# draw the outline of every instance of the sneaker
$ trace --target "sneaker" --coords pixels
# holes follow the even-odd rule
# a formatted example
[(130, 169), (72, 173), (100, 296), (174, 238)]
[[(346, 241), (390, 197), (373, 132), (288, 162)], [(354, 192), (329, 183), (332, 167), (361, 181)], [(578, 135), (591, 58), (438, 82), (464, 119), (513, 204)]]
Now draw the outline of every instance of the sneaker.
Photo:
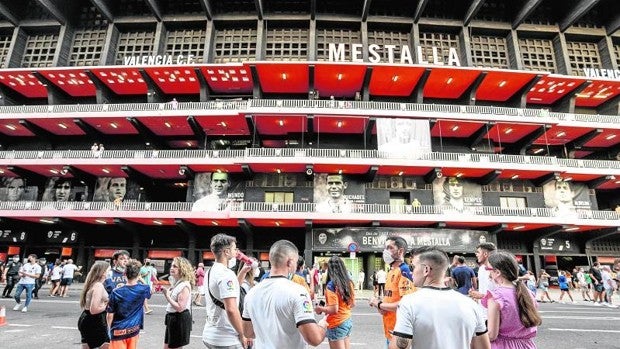
[(28, 312), (27, 307), (23, 307), (21, 311), (23, 313), (27, 312), (27, 310)]
[(602, 306), (602, 304), (598, 302), (594, 302), (593, 305), (596, 306)]
[(18, 311), (20, 309), (21, 305), (22, 304), (16, 304), (13, 308), (14, 311)]

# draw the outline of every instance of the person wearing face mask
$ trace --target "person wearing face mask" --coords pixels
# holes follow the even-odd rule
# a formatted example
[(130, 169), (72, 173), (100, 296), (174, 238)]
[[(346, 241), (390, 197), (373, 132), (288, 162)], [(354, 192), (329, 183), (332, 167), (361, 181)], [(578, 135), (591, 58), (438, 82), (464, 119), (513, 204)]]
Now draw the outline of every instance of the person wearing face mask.
[(211, 239), (210, 247), (215, 257), (215, 262), (207, 273), (205, 283), (205, 293), (210, 295), (205, 297), (207, 316), (202, 338), (206, 347), (211, 349), (220, 348), (242, 349), (251, 346), (252, 342), (246, 339), (243, 333), (241, 315), (239, 311), (240, 288), (238, 278), (232, 270), (237, 264), (236, 256), (238, 251), (235, 237), (224, 234), (217, 234)]
[(108, 274), (104, 282), (104, 286), (106, 290), (109, 294), (115, 289), (120, 287), (127, 283), (126, 266), (129, 260), (129, 252), (125, 250), (117, 250), (113, 255), (112, 261), (113, 265)]
[(404, 261), (404, 256), (407, 249), (407, 243), (402, 237), (396, 236), (391, 236), (386, 239), (385, 248), (383, 252), (383, 258), (385, 263), (390, 266), (385, 287), (384, 296), (382, 300), (374, 297), (370, 299), (369, 305), (376, 308), (383, 317), (384, 332), (388, 345), (392, 337), (391, 333), (396, 322), (396, 311), (402, 297), (415, 291), (412, 281), (413, 277), (410, 268)]
[(19, 277), (18, 272), (22, 266), (19, 255), (14, 255), (11, 261), (7, 262), (4, 269), (4, 275), (3, 277), (6, 281), (6, 285), (3, 291), (3, 298), (11, 298), (11, 293), (14, 287), (17, 283), (19, 281)]

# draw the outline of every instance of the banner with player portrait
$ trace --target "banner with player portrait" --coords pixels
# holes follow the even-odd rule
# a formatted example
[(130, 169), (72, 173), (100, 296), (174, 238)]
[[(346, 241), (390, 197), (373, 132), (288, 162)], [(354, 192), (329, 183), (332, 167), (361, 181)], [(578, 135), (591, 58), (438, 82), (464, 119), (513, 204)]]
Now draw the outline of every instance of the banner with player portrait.
[(314, 174), (314, 186), (313, 201), (316, 205), (316, 211), (326, 213), (347, 213), (355, 211), (355, 204), (365, 204), (365, 187), (363, 183), (338, 173), (330, 174), (323, 173), (319, 174)]
[(438, 178), (433, 181), (433, 188), (434, 204), (448, 210), (453, 210), (461, 212), (473, 207), (478, 207), (483, 205), (482, 194), (482, 187), (478, 184), (465, 179), (454, 177), (441, 177), (443, 178)]
[(136, 183), (123, 177), (98, 177), (93, 196), (93, 201), (113, 202), (118, 199), (122, 201), (139, 201), (141, 197), (140, 192), (140, 186)]
[(36, 186), (28, 185), (28, 179), (21, 177), (5, 177), (1, 179), (0, 196), (0, 201), (8, 201), (12, 202), (23, 201), (36, 201), (38, 197), (39, 188)]
[(376, 122), (378, 151), (385, 156), (392, 157), (419, 158), (432, 151), (430, 127), (428, 120), (418, 120), (402, 118), (395, 119), (385, 118), (379, 118)]
[(546, 207), (552, 209), (558, 214), (574, 212), (577, 209), (591, 209), (591, 199), (589, 195), (589, 188), (584, 183), (576, 183), (569, 181), (557, 180), (553, 180), (543, 185), (543, 194)]
[(74, 178), (56, 177), (52, 177), (47, 180), (41, 199), (41, 201), (50, 202), (62, 202), (85, 201), (87, 200), (88, 192), (88, 186)]
[(245, 187), (243, 179), (240, 175), (223, 172), (201, 172), (195, 174), (194, 179), (190, 182), (187, 194), (187, 202), (193, 202), (192, 211), (220, 211), (229, 209), (233, 205), (238, 204), (244, 201), (244, 195)]
[(437, 246), (448, 252), (465, 252), (470, 253), (475, 250), (478, 244), (489, 241), (489, 233), (484, 231), (453, 229), (411, 228), (383, 227), (347, 227), (343, 228), (318, 228), (312, 229), (312, 251), (347, 251), (350, 245), (354, 244), (359, 252), (381, 252), (385, 247), (385, 241), (390, 236), (400, 236), (406, 240), (409, 249), (421, 246)]

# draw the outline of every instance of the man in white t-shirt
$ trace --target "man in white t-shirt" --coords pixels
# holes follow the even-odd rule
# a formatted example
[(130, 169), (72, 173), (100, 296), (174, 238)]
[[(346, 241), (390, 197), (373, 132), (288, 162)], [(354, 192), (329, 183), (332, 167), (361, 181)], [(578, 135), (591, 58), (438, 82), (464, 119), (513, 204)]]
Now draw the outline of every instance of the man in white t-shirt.
[(400, 301), (396, 316), (396, 322), (389, 348), (396, 349), (413, 348), (490, 349), (490, 343), (485, 322), (483, 318), (481, 308), (471, 299), (457, 292), (445, 284), (445, 275), (448, 268), (448, 258), (445, 252), (434, 246), (425, 246), (415, 249), (410, 253), (413, 257), (413, 284), (418, 288), (416, 292), (404, 296)]
[(327, 331), (327, 324), (324, 319), (317, 325), (314, 316), (314, 311), (309, 293), (304, 287), (289, 280), (289, 276), (295, 273), (299, 256), (297, 247), (291, 242), (286, 240), (279, 240), (272, 245), (269, 254), (269, 258), (271, 265), (270, 276), (251, 289), (246, 296), (244, 310), (242, 316), (245, 337), (255, 338), (256, 348), (275, 348), (298, 349), (307, 348), (308, 344), (316, 346), (323, 342)]
[(235, 238), (225, 234), (217, 234), (211, 240), (210, 247), (215, 257), (215, 262), (207, 273), (205, 282), (206, 308), (207, 316), (202, 338), (206, 347), (212, 349), (225, 347), (232, 349), (241, 349), (246, 348), (253, 343), (244, 337), (241, 316), (239, 309), (240, 286), (236, 274), (231, 270), (236, 264), (237, 247)]
[[(491, 267), (488, 261), (489, 255), (495, 251), (496, 247), (493, 243), (483, 242), (478, 245), (475, 253), (479, 267), (478, 272), (478, 292), (472, 288), (469, 292), (469, 296), (476, 300), (480, 300), (486, 295), (488, 291), (493, 289), (495, 285), (491, 282), (489, 274)], [(481, 306), (483, 310), (483, 314), (485, 319), (487, 318), (487, 308)]]
[(68, 259), (66, 263), (62, 269), (62, 277), (60, 285), (61, 285), (60, 290), (60, 296), (64, 297), (68, 297), (68, 293), (69, 287), (72, 284), (75, 272), (81, 268), (73, 264), (73, 259)]
[(26, 300), (24, 306), (21, 310), (23, 312), (27, 312), (30, 303), (32, 298), (32, 292), (35, 286), (35, 282), (39, 277), (41, 273), (41, 266), (37, 262), (37, 256), (31, 253), (28, 257), (28, 262), (21, 267), (18, 273), (20, 279), (17, 285), (17, 288), (15, 292), (14, 298), (17, 304), (12, 309), (16, 311), (20, 310), (21, 304), (21, 293), (26, 289)]

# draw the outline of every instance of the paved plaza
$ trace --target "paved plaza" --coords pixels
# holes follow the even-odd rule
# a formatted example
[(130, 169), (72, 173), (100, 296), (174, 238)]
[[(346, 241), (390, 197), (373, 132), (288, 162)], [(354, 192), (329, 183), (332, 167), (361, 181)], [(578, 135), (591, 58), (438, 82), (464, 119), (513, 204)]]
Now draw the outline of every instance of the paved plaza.
[[(76, 284), (67, 298), (52, 298), (45, 296), (32, 302), (27, 313), (16, 312), (11, 310), (14, 304), (13, 299), (0, 299), (0, 305), (6, 307), (8, 325), (0, 327), (0, 349), (25, 348), (48, 348), (52, 349), (79, 348), (80, 337), (77, 328), (77, 320), (80, 312), (78, 304), (80, 284)], [(586, 302), (579, 300), (574, 304), (545, 303), (539, 305), (544, 319), (536, 341), (539, 348), (586, 349), (596, 348), (601, 349), (620, 348), (617, 339), (620, 334), (620, 308), (598, 307)], [(352, 348), (383, 348), (384, 342), (380, 317), (373, 308), (368, 307), (367, 298), (372, 295), (371, 291), (358, 292), (357, 304), (353, 312)], [(154, 294), (151, 301), (154, 311), (151, 315), (146, 316), (145, 326), (140, 339), (139, 348), (163, 348), (165, 301), (162, 294)], [(205, 310), (201, 307), (193, 307), (194, 322), (190, 345), (185, 348), (204, 348), (201, 337), (205, 319)], [(559, 299), (559, 291), (551, 290), (552, 299)], [(329, 348), (326, 340), (318, 348)], [(49, 289), (45, 288), (39, 294), (46, 295)], [(620, 298), (615, 296), (614, 300), (620, 304)]]

